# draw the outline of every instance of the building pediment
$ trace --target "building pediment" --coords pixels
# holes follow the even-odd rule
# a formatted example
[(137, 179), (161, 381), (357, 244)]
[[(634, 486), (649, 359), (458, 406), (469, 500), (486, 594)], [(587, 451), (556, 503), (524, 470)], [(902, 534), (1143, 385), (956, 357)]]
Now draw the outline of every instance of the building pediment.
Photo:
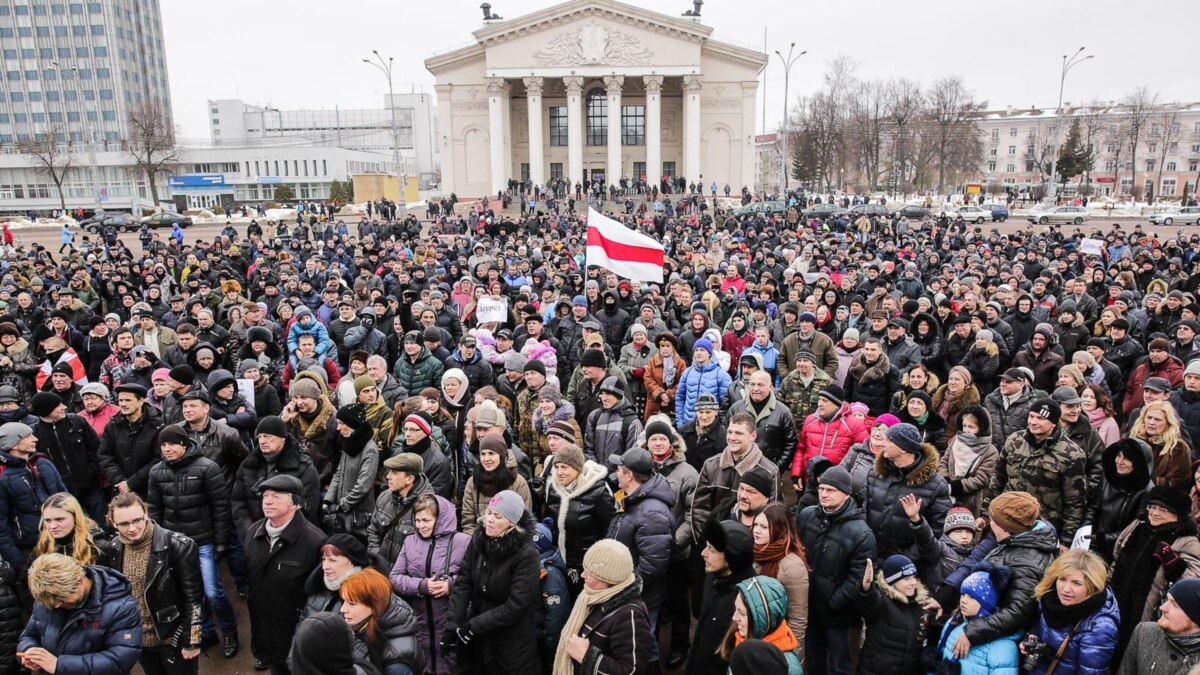
[(605, 24), (620, 24), (652, 33), (699, 43), (710, 37), (713, 28), (685, 19), (673, 17), (612, 0), (572, 0), (508, 21), (500, 21), (484, 27), (472, 33), (480, 45), (487, 47), (533, 34), (558, 33), (555, 29), (576, 23), (585, 24), (587, 19), (599, 19)]

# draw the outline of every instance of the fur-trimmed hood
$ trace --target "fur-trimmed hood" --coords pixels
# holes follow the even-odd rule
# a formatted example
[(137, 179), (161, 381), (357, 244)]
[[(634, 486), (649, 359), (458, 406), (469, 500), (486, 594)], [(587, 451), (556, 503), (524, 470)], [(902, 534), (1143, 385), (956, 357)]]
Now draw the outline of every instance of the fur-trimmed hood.
[[(922, 443), (923, 457), (916, 466), (905, 476), (905, 484), (909, 487), (917, 487), (925, 484), (937, 475), (940, 455), (934, 446), (928, 443)], [(881, 452), (875, 456), (874, 469), (877, 475), (881, 477), (887, 477), (891, 473), (899, 470)]]
[[(948, 413), (954, 415), (959, 413), (969, 406), (976, 406), (980, 404), (981, 398), (977, 387), (971, 383), (957, 401), (951, 403)], [(948, 391), (948, 385), (941, 385), (932, 397), (933, 410), (938, 410), (944, 401)]]
[(903, 595), (893, 586), (887, 583), (882, 572), (876, 572), (875, 584), (882, 595), (892, 601), (904, 604), (914, 603), (922, 606), (930, 597), (928, 590), (918, 578), (915, 596), (911, 598)]
[(571, 402), (563, 400), (557, 407), (553, 415), (549, 420), (545, 419), (540, 408), (535, 405), (532, 415), (532, 425), (535, 432), (539, 435), (546, 435), (551, 425), (556, 422), (569, 420), (574, 418), (575, 414), (575, 408)]
[[(922, 390), (932, 397), (941, 385), (939, 378), (935, 373), (925, 370), (928, 373), (927, 382)], [(901, 385), (906, 388), (910, 387), (909, 378), (909, 372), (905, 372), (902, 376), (901, 381)]]
[(849, 375), (857, 380), (873, 382), (887, 379), (891, 366), (890, 361), (886, 353), (882, 353), (877, 361), (873, 364), (867, 364), (864, 353), (860, 351), (853, 358), (849, 367)]

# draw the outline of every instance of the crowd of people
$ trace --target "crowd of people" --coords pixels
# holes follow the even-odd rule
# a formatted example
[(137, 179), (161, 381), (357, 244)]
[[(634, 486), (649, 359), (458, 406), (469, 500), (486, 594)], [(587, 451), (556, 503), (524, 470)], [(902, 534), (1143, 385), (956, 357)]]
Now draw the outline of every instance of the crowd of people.
[[(653, 195), (665, 207), (611, 215), (665, 245), (663, 281), (629, 281), (586, 263), (585, 222), (570, 199), (549, 199), (517, 216), (443, 199), (429, 224), (408, 218), (253, 224), (243, 234), (230, 225), (212, 240), (150, 237), (136, 251), (115, 236), (4, 249), (0, 283), (0, 670), (75, 673), (197, 673), (206, 661), (240, 654), (237, 604), (247, 603), (254, 668), (280, 674), (582, 674), (1017, 673), (1183, 673), (1200, 664), (1200, 342), (1200, 240), (1114, 227), (1088, 232), (1031, 226), (1007, 235), (958, 222), (858, 219), (803, 223), (764, 212), (736, 218), (699, 182)], [(788, 214), (822, 198), (793, 192)]]

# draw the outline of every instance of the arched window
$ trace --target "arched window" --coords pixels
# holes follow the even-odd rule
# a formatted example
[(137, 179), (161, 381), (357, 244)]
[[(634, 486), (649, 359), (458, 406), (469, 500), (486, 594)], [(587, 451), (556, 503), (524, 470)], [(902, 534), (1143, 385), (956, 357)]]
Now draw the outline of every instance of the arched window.
[(605, 146), (607, 142), (608, 125), (607, 102), (607, 95), (605, 90), (599, 86), (588, 91), (586, 99), (587, 121), (587, 145), (592, 146)]

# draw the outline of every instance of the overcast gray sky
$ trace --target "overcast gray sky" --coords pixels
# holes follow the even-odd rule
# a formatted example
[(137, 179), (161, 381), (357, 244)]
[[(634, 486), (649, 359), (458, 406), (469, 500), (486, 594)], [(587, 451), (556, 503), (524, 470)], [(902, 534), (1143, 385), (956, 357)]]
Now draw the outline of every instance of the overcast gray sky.
[[(1057, 101), (1061, 55), (1085, 45), (1095, 58), (1070, 72), (1064, 97), (1066, 101), (1116, 100), (1138, 85), (1146, 85), (1163, 100), (1200, 101), (1200, 60), (1195, 51), (1195, 28), (1200, 22), (1200, 3), (1193, 0), (1090, 0), (1081, 3), (1020, 0), (989, 2), (954, 0), (843, 0), (839, 2), (796, 2), (789, 0), (706, 0), (702, 12), (706, 24), (714, 27), (714, 38), (761, 49), (766, 25), (768, 53), (787, 50), (791, 41), (809, 53), (792, 68), (791, 96), (817, 89), (828, 61), (841, 53), (853, 57), (863, 78), (913, 77), (926, 83), (945, 74), (958, 74), (992, 108), (1054, 105)], [(283, 2), (260, 0), (161, 0), (174, 111), (186, 138), (208, 138), (206, 100), (232, 97), (280, 108), (380, 108), (387, 89), (384, 75), (360, 61), (375, 49), (395, 59), (394, 80), (397, 91), (423, 87), (431, 92), (434, 81), (422, 63), (431, 54), (467, 44), (482, 23), (478, 3), (471, 0), (287, 0)], [(767, 126), (774, 127), (782, 117), (784, 76), (779, 59), (773, 56), (767, 74)], [(535, 0), (492, 0), (493, 11), (510, 20), (549, 5)], [(689, 0), (639, 0), (636, 4), (671, 16), (692, 8)]]

